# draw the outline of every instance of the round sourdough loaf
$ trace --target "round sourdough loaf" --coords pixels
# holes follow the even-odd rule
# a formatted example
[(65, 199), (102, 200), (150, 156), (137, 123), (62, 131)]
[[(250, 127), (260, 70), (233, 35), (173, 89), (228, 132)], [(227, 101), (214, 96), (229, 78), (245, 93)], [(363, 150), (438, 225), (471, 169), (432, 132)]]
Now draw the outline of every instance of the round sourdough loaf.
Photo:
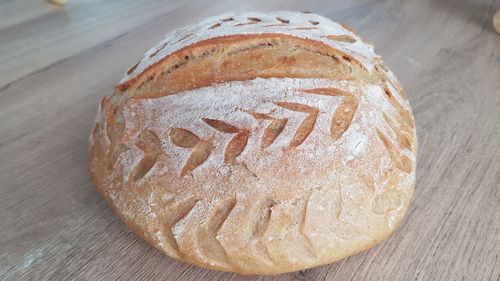
[(98, 191), (128, 226), (149, 243), (174, 258), (206, 268), (248, 274), (275, 274), (299, 270), (333, 262), (371, 247), (391, 234), (401, 220), (410, 203), (415, 181), (416, 141), (413, 119), (408, 101), (395, 77), (384, 65), (371, 46), (346, 27), (323, 17), (308, 13), (277, 12), (273, 13), (233, 13), (207, 19), (198, 24), (179, 29), (169, 34), (128, 71), (111, 96), (103, 98), (90, 141), (91, 172)]

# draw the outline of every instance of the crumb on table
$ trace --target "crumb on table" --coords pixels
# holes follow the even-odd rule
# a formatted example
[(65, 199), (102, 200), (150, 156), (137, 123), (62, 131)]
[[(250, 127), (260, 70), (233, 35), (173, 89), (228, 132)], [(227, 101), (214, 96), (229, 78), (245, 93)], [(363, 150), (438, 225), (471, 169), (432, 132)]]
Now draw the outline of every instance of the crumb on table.
[(68, 1), (66, 0), (48, 0), (50, 3), (62, 6), (67, 4)]
[(500, 34), (500, 10), (498, 10), (493, 18), (493, 24), (494, 28), (496, 31), (496, 32)]

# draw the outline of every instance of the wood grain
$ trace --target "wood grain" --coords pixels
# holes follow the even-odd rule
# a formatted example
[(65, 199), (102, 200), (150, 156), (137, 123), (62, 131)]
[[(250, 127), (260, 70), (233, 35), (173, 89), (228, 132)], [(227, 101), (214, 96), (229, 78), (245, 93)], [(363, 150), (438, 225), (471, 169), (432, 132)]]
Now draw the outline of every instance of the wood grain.
[[(0, 280), (370, 280), (500, 280), (500, 38), (493, 30), (491, 21), (500, 4), (494, 0), (326, 1), (285, 1), (226, 1), (191, 0), (185, 1), (73, 0), (64, 8), (51, 5), (44, 1), (6, 0), (0, 2), (0, 176)], [(277, 9), (308, 10), (348, 24), (366, 40), (373, 43), (388, 65), (398, 76), (407, 92), (416, 118), (419, 149), (416, 190), (412, 207), (400, 229), (386, 241), (367, 251), (331, 265), (275, 277), (247, 276), (205, 270), (184, 264), (167, 257), (141, 240), (122, 224), (98, 195), (90, 181), (86, 156), (90, 131), (100, 97), (110, 93), (127, 68), (131, 66), (166, 32), (204, 17), (232, 10), (273, 10)]]

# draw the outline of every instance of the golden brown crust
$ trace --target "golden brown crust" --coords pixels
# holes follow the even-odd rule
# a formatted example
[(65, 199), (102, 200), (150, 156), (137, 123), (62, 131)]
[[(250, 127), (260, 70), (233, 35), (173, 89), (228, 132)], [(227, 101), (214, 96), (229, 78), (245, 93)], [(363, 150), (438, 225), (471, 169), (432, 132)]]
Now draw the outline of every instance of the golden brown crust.
[[(367, 64), (367, 48), (356, 35), (321, 17), (310, 14), (277, 13), (273, 15), (235, 15), (211, 19), (196, 27), (202, 35), (188, 29), (173, 36), (146, 54), (145, 58), (131, 69), (114, 94), (102, 100), (96, 126), (92, 129), (90, 155), (92, 177), (99, 192), (125, 223), (147, 242), (175, 258), (205, 268), (251, 274), (275, 274), (303, 269), (333, 262), (371, 247), (391, 234), (400, 222), (409, 205), (415, 179), (416, 142), (413, 118), (406, 98), (396, 79), (374, 54)], [(202, 32), (215, 32), (228, 26), (232, 29), (243, 28), (260, 34), (237, 34), (205, 38)], [(307, 31), (318, 32), (316, 39), (299, 37)], [(285, 28), (298, 36), (280, 33), (276, 28)], [(340, 42), (330, 46), (320, 40), (336, 40)], [(195, 43), (172, 48), (185, 41)], [(161, 55), (157, 61), (147, 61)]]
[[(225, 48), (232, 47), (227, 53), (236, 52), (242, 53), (242, 50), (238, 50), (238, 46), (253, 47), (264, 47), (269, 46), (271, 50), (280, 42), (287, 43), (288, 47), (299, 46), (307, 49), (306, 53), (321, 54), (323, 59), (328, 58), (339, 61), (348, 61), (349, 65), (356, 66), (362, 68), (361, 63), (354, 58), (343, 52), (337, 49), (334, 49), (324, 43), (312, 40), (281, 34), (264, 33), (262, 34), (255, 34), (235, 35), (213, 38), (206, 40), (187, 46), (172, 53), (158, 61), (148, 66), (143, 72), (129, 80), (116, 86), (116, 90), (124, 91), (131, 87), (138, 88), (147, 80), (155, 79), (166, 71), (176, 70), (197, 55), (206, 56), (207, 53), (213, 52), (215, 56)], [(240, 80), (250, 80), (258, 77), (293, 78), (336, 78), (330, 73), (318, 73), (310, 74), (286, 72), (286, 67), (275, 72), (261, 73), (238, 73), (240, 77), (220, 77), (214, 76), (199, 80), (197, 78), (196, 84), (181, 82), (181, 84), (187, 88), (175, 88), (171, 89), (171, 93), (175, 93), (207, 86), (213, 83)], [(297, 63), (293, 61), (287, 61), (285, 56), (271, 62), (275, 64), (281, 63), (284, 66)], [(268, 63), (272, 63), (268, 60), (254, 57), (238, 62), (245, 63), (261, 59), (261, 62)], [(339, 37), (329, 37), (333, 40), (345, 40)], [(129, 69), (129, 73), (137, 67), (138, 63)], [(183, 73), (179, 76), (185, 77), (190, 73)], [(225, 73), (233, 74), (229, 68)], [(316, 61), (321, 65), (325, 61)], [(170, 82), (166, 79), (162, 79), (165, 83)], [(195, 72), (199, 75), (203, 75), (203, 73)], [(302, 58), (303, 61), (307, 61), (307, 58)], [(253, 68), (255, 71), (260, 69)]]

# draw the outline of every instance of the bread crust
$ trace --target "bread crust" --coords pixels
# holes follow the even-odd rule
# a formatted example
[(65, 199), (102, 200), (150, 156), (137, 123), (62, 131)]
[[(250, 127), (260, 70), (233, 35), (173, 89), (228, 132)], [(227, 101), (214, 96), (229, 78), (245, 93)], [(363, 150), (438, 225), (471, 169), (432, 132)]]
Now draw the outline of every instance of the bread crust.
[(389, 236), (400, 222), (409, 206), (415, 182), (416, 150), (415, 126), (408, 101), (398, 81), (367, 44), (351, 31), (318, 15), (287, 12), (232, 14), (215, 17), (173, 33), (148, 52), (140, 62), (130, 70), (111, 96), (103, 98), (90, 141), (91, 174), (98, 191), (112, 208), (130, 228), (149, 243), (174, 258), (205, 268), (249, 274), (278, 274), (331, 263), (371, 247)]

